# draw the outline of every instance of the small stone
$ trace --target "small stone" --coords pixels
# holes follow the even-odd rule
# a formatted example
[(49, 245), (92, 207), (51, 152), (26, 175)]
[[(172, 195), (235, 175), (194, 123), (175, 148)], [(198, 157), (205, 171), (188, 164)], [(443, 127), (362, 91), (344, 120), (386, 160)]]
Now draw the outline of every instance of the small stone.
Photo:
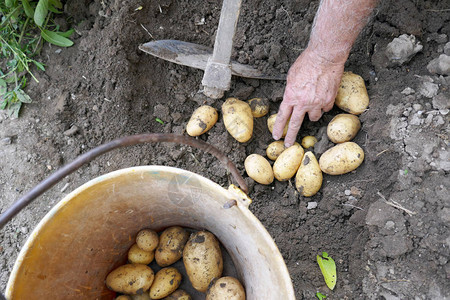
[(425, 83), (424, 81), (420, 87), (419, 92), (422, 96), (423, 96), (427, 98), (432, 98), (437, 95), (439, 88), (438, 84), (437, 84), (430, 82), (425, 81)]
[(385, 229), (390, 230), (394, 229), (395, 227), (395, 223), (392, 221), (387, 221), (385, 225)]
[(21, 227), (20, 231), (24, 234), (27, 234), (28, 232), (28, 228), (26, 227)]
[(421, 110), (422, 109), (422, 105), (420, 104), (413, 104), (412, 108), (413, 106), (413, 108), (416, 112)]
[(440, 114), (445, 116), (446, 115), (448, 114), (450, 110), (448, 109), (440, 109), (439, 112)]
[(9, 145), (13, 142), (12, 141), (11, 137), (4, 137), (6, 138), (2, 138), (0, 141), (0, 144), (3, 145)]
[(344, 193), (346, 196), (350, 196), (351, 194), (351, 190), (345, 190)]
[(317, 202), (308, 202), (307, 209), (309, 210), (314, 209), (318, 206)]
[(94, 105), (92, 109), (94, 110), (92, 111), (98, 111), (99, 109), (97, 105)]
[(62, 49), (59, 49), (55, 50), (56, 55), (57, 54), (60, 54), (62, 51)]
[(437, 126), (439, 126), (445, 124), (445, 122), (442, 116), (437, 116), (435, 119), (434, 125), (435, 124)]
[(75, 135), (78, 132), (79, 128), (75, 125), (74, 124), (71, 128), (65, 131), (64, 130), (64, 135), (67, 136), (71, 136)]
[(425, 125), (428, 126), (432, 123), (433, 119), (433, 115), (432, 114), (428, 114), (424, 122)]
[(427, 66), (428, 71), (433, 74), (448, 75), (450, 75), (450, 56), (445, 54), (441, 54), (438, 58), (432, 60)]
[(447, 42), (448, 40), (448, 36), (446, 34), (432, 33), (432, 35), (431, 33), (427, 39), (427, 41), (434, 41), (438, 43), (439, 44), (443, 44)]
[(450, 42), (447, 42), (445, 45), (443, 50), (445, 55), (449, 55), (450, 57)]
[(439, 110), (443, 109), (447, 109), (450, 108), (450, 96), (443, 93), (439, 93), (439, 94), (432, 98), (432, 105), (434, 109), (439, 109)]
[(410, 95), (415, 93), (415, 90), (409, 87), (407, 87), (400, 93), (406, 95)]
[(422, 124), (423, 120), (424, 119), (420, 118), (420, 114), (414, 114), (412, 118), (409, 122), (410, 125), (418, 126)]
[(395, 39), (387, 45), (385, 53), (390, 62), (394, 64), (401, 65), (411, 60), (412, 57), (417, 53), (422, 50), (423, 46), (416, 40), (415, 36), (411, 35), (404, 34)]

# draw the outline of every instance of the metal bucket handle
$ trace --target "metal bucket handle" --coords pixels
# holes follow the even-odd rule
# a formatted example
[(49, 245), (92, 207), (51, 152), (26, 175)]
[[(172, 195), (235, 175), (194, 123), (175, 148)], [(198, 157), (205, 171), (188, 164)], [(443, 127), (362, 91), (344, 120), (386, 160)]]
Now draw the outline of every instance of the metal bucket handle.
[[(66, 176), (72, 173), (85, 164), (91, 161), (95, 158), (114, 149), (143, 143), (156, 142), (170, 142), (187, 145), (191, 146), (209, 153), (213, 155), (221, 161), (230, 172), (243, 191), (247, 194), (248, 190), (247, 185), (234, 164), (224, 153), (217, 148), (203, 141), (186, 136), (174, 134), (152, 133), (147, 134), (143, 134), (123, 137), (97, 147), (83, 154), (61, 168), (38, 184), (18, 200), (2, 214), (0, 216), (0, 230), (18, 213), (25, 207), (42, 194), (49, 189)], [(2, 295), (0, 295), (1, 300)]]

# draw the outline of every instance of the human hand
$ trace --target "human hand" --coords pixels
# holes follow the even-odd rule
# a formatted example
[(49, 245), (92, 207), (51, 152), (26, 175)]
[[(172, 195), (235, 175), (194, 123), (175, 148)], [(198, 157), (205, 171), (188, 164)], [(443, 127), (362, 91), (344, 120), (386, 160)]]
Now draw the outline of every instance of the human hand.
[(284, 141), (286, 147), (293, 145), (306, 113), (311, 121), (318, 121), (324, 112), (328, 112), (332, 109), (343, 72), (345, 61), (338, 63), (328, 61), (312, 50), (306, 49), (298, 58), (291, 67), (287, 76), (287, 82), (282, 102), (279, 109), (273, 131), (273, 137), (276, 141), (281, 138), (286, 123), (290, 117), (288, 131)]

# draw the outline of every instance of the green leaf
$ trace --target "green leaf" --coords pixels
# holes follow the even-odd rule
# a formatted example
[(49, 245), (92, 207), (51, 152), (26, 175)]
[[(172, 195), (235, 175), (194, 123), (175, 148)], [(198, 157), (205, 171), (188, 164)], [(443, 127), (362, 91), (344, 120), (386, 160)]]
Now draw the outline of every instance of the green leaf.
[(164, 123), (161, 119), (157, 118), (155, 120), (159, 123), (163, 125), (164, 125)]
[(48, 12), (49, 3), (47, 2), (50, 0), (39, 0), (38, 5), (37, 3), (36, 9), (34, 15), (34, 19), (35, 23), (39, 26), (43, 26), (44, 23), (47, 16)]
[(69, 39), (63, 36), (62, 36), (56, 32), (54, 32), (44, 29), (41, 28), (41, 36), (48, 42), (58, 46), (65, 47), (69, 47), (73, 45), (73, 42)]
[(68, 38), (76, 31), (73, 29), (71, 29), (65, 32), (59, 32), (58, 30), (58, 34), (64, 37)]
[(60, 9), (64, 8), (63, 7), (62, 2), (58, 0), (49, 0), (49, 4), (54, 7)]
[(23, 103), (31, 103), (32, 101), (32, 99), (22, 90), (20, 89), (16, 91), (16, 95), (19, 101)]
[(20, 102), (11, 103), (8, 108), (7, 112), (10, 118), (11, 117), (18, 118), (20, 109), (22, 105), (22, 102), (18, 101)]
[(33, 18), (34, 16), (34, 10), (31, 6), (28, 0), (22, 0), (22, 4), (26, 15), (28, 16), (26, 17)]
[(337, 276), (336, 270), (336, 266), (334, 261), (331, 257), (330, 258), (326, 252), (322, 252), (322, 257), (319, 255), (317, 255), (317, 261), (319, 265), (321, 271), (324, 277), (326, 283), (328, 287), (332, 290), (333, 290), (336, 284)]
[(7, 85), (6, 81), (0, 78), (0, 96), (2, 96), (6, 94), (7, 90)]
[(33, 62), (40, 70), (45, 71), (45, 69), (44, 65), (38, 62), (33, 60)]
[(14, 3), (14, 0), (5, 0), (5, 4), (8, 8), (13, 7)]
[(326, 296), (319, 292), (318, 293), (317, 291), (316, 296), (319, 300), (324, 300), (322, 299), (328, 298)]

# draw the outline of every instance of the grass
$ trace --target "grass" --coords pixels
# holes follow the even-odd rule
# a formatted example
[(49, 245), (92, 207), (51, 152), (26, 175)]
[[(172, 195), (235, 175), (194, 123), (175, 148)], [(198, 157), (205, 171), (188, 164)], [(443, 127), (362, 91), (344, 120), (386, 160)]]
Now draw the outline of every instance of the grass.
[(7, 110), (10, 117), (18, 117), (22, 103), (30, 103), (32, 100), (24, 90), (27, 84), (27, 79), (31, 77), (34, 81), (39, 82), (31, 70), (38, 70), (45, 71), (45, 66), (36, 59), (45, 41), (61, 47), (69, 47), (74, 44), (69, 38), (74, 31), (60, 32), (58, 27), (53, 21), (53, 15), (62, 13), (63, 4), (59, 0), (0, 0), (0, 15), (1, 19), (0, 26), (0, 109)]

